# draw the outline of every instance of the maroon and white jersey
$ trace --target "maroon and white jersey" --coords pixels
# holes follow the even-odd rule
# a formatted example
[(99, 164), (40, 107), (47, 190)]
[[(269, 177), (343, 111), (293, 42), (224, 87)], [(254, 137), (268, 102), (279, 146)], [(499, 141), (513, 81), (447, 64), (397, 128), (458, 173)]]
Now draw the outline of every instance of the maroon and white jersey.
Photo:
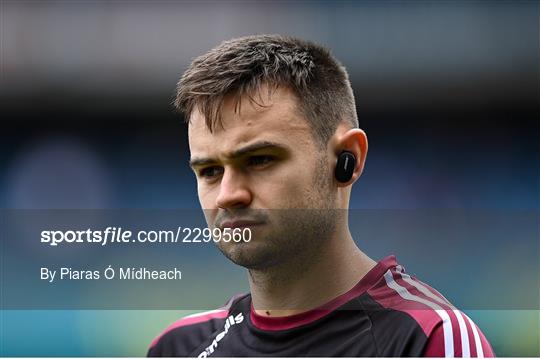
[(406, 273), (403, 267), (398, 265), (393, 255), (382, 260), (357, 283), (351, 290), (316, 309), (286, 317), (265, 317), (257, 314), (252, 307), (251, 294), (233, 297), (223, 308), (182, 318), (173, 324), (154, 340), (148, 352), (148, 356), (231, 357), (285, 356), (289, 357), (306, 356), (319, 357), (348, 356), (384, 356), (491, 357), (495, 355), (484, 335), (468, 316), (457, 309), (433, 288)]

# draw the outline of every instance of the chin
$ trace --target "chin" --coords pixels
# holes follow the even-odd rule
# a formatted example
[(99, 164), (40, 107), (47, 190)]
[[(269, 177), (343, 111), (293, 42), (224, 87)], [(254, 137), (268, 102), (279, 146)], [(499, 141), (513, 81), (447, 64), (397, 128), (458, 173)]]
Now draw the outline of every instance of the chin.
[(266, 243), (255, 243), (252, 241), (248, 243), (229, 243), (225, 246), (220, 246), (219, 248), (226, 257), (234, 263), (247, 269), (264, 269), (270, 267), (275, 264), (277, 256), (273, 252), (268, 246), (264, 245)]

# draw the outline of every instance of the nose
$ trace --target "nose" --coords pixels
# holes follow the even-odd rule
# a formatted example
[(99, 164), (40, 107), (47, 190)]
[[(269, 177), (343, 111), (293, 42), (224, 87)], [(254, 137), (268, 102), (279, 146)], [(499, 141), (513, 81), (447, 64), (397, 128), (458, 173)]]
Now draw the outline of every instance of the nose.
[(221, 179), (219, 193), (216, 199), (216, 203), (217, 207), (225, 209), (246, 207), (252, 202), (252, 194), (248, 187), (246, 178), (241, 173), (230, 168), (225, 168), (224, 172)]

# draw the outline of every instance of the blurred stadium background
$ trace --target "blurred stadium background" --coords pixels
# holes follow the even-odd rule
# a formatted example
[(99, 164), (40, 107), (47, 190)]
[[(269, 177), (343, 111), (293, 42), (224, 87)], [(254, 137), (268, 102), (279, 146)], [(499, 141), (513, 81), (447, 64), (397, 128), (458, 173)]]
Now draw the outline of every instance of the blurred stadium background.
[[(365, 172), (353, 191), (352, 208), (421, 210), (441, 208), (539, 212), (539, 174), (539, 2), (474, 2), (452, 1), (437, 2), (269, 1), (75, 1), (1, 1), (0, 27), (2, 124), (0, 162), (0, 207), (7, 209), (94, 208), (198, 208), (195, 181), (187, 165), (186, 127), (170, 105), (176, 81), (192, 59), (228, 38), (257, 33), (279, 33), (307, 38), (328, 46), (350, 72), (361, 126), (369, 135), (370, 149)], [(152, 338), (185, 311), (2, 310), (0, 320), (0, 356), (143, 356)], [(458, 274), (442, 276), (423, 272), (423, 268), (438, 265), (437, 255), (427, 256), (423, 250), (396, 253), (405, 266), (429, 282), (437, 281), (443, 292), (465, 295), (471, 291), (481, 296), (482, 291), (463, 284), (459, 279), (470, 275), (502, 296), (520, 295), (505, 291), (506, 284), (497, 278), (512, 275), (539, 293), (539, 225), (523, 233), (518, 227), (488, 245), (471, 245), (471, 250), (454, 259), (445, 258), (446, 268), (459, 267)], [(499, 356), (540, 356), (540, 312), (538, 304), (524, 308), (477, 308), (465, 310), (483, 330)], [(398, 241), (392, 246), (368, 245), (368, 253), (379, 259), (404, 245)], [(490, 278), (475, 277), (477, 271)]]

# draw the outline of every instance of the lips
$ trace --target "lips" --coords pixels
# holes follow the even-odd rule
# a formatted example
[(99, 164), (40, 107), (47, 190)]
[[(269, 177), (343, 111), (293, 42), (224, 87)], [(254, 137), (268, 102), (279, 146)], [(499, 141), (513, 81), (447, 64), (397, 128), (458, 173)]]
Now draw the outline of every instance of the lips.
[(221, 223), (220, 228), (249, 228), (262, 225), (264, 224), (264, 222), (252, 220), (238, 219), (236, 220), (228, 220)]

